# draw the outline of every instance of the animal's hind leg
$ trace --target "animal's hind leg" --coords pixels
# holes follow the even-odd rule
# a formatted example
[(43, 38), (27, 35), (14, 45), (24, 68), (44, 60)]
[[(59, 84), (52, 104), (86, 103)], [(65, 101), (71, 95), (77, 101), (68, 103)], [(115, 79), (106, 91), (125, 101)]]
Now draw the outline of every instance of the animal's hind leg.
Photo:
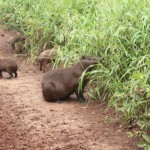
[(15, 76), (16, 79), (18, 75), (17, 72), (18, 71), (14, 72)]
[(44, 65), (40, 63), (40, 71), (42, 71), (42, 66)]
[(0, 71), (0, 78), (2, 78), (2, 71)]

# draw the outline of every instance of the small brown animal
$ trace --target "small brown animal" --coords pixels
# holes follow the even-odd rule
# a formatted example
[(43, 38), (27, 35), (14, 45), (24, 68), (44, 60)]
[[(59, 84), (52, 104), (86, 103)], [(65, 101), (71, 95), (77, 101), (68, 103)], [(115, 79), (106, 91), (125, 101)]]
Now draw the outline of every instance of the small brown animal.
[(9, 42), (11, 44), (12, 48), (12, 50), (14, 50), (18, 53), (22, 52), (24, 49), (24, 44), (26, 43), (24, 43), (26, 39), (26, 37), (22, 35), (19, 35), (15, 37)]
[(15, 61), (10, 59), (0, 59), (0, 78), (4, 77), (2, 75), (3, 70), (4, 71), (6, 72), (11, 76), (7, 79), (9, 79), (13, 77), (13, 72), (15, 75), (15, 79), (17, 77), (17, 73), (18, 67)]
[(46, 100), (52, 102), (59, 100), (63, 100), (67, 98), (72, 94), (75, 92), (76, 95), (79, 101), (83, 102), (86, 101), (86, 100), (83, 95), (82, 91), (84, 91), (84, 89), (88, 81), (88, 78), (86, 77), (83, 78), (82, 90), (80, 90), (78, 89), (79, 85), (79, 79), (84, 71), (87, 69), (87, 71), (91, 71), (92, 70), (94, 66), (89, 68), (88, 67), (92, 65), (97, 64), (100, 60), (100, 58), (96, 58), (89, 56), (83, 56), (76, 65), (72, 66), (73, 67), (52, 70), (47, 72), (44, 76), (41, 84), (42, 88), (42, 92), (45, 99)]
[(45, 69), (47, 64), (52, 62), (53, 60), (54, 62), (54, 58), (56, 55), (56, 50), (53, 48), (51, 49), (44, 50), (38, 57), (37, 60), (39, 62), (40, 66), (40, 71), (44, 70), (42, 71), (45, 72)]

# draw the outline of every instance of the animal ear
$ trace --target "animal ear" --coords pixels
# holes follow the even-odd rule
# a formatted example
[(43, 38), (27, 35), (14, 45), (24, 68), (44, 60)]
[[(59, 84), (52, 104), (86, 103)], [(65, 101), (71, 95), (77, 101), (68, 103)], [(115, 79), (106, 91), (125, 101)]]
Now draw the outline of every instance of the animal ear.
[(85, 56), (82, 56), (81, 59), (85, 59)]

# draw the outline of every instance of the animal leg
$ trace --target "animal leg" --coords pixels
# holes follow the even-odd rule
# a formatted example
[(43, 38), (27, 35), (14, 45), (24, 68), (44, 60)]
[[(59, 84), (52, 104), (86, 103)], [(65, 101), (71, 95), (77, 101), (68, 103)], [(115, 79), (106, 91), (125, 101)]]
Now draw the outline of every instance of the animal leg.
[(42, 71), (42, 66), (44, 65), (40, 63), (40, 71)]
[(2, 77), (2, 71), (0, 71), (0, 80)]
[(48, 63), (46, 60), (43, 64), (43, 72), (47, 71), (46, 70), (46, 66)]
[(18, 71), (14, 72), (15, 76), (16, 79), (18, 75), (17, 72)]
[(78, 86), (75, 90), (75, 93), (79, 101), (83, 103), (87, 100), (85, 99), (83, 94), (81, 90), (78, 91)]

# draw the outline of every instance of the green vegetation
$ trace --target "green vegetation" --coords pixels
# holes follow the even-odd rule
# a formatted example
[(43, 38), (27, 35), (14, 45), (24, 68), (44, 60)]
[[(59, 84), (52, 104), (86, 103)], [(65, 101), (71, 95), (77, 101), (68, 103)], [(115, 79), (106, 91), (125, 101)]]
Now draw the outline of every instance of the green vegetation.
[[(144, 134), (146, 133), (150, 124), (150, 81), (149, 77), (150, 73), (150, 10), (149, 12), (150, 4), (149, 0), (89, 0), (58, 0), (60, 1), (48, 0), (0, 0), (0, 22), (8, 27), (6, 28), (18, 30), (29, 37), (26, 43), (26, 48), (32, 59), (35, 59), (38, 50), (55, 46), (60, 46), (60, 48), (55, 65), (57, 66), (60, 62), (63, 63), (64, 67), (68, 65), (84, 54), (89, 54), (102, 57), (102, 63), (98, 65), (96, 70), (92, 72), (90, 78), (95, 88), (88, 94), (95, 99), (99, 99), (103, 101), (107, 98), (109, 98), (109, 106), (115, 107), (116, 111), (122, 113), (127, 123), (133, 123), (139, 126)], [(146, 144), (145, 148), (148, 149)]]

